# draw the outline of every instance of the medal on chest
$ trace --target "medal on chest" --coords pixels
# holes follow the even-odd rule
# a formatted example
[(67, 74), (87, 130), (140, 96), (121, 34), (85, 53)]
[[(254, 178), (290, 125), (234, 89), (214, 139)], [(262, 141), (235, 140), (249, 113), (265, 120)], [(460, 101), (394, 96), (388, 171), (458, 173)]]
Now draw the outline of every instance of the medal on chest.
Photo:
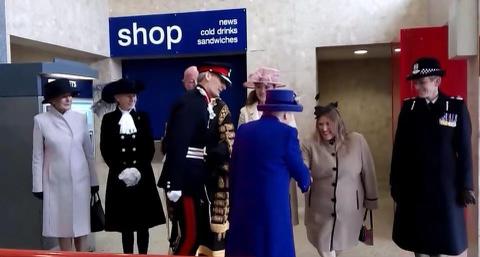
[(457, 119), (458, 115), (457, 114), (449, 113), (445, 112), (443, 116), (439, 118), (439, 123), (441, 126), (456, 127), (457, 123)]

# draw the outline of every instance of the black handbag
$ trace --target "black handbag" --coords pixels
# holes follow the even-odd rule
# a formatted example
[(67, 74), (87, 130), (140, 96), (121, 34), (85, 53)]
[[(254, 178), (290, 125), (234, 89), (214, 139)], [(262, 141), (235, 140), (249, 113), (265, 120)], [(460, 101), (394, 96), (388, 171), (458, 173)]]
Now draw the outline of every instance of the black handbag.
[[(367, 245), (372, 245), (374, 244), (373, 235), (373, 219), (372, 210), (370, 210), (366, 209), (365, 212), (363, 220), (363, 224), (360, 230), (359, 239), (360, 242), (362, 242)], [(370, 224), (370, 228), (366, 228), (368, 227), (365, 225), (365, 223), (367, 215), (368, 211), (369, 212)]]
[(91, 195), (90, 208), (91, 228), (91, 232), (96, 232), (103, 231), (105, 227), (105, 216), (104, 212), (98, 192), (96, 193)]

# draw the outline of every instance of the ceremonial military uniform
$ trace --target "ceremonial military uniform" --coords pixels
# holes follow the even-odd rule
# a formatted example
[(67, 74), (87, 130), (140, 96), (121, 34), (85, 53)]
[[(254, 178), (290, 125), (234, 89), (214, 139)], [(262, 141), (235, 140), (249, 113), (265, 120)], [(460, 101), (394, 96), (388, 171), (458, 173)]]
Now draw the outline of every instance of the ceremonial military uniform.
[[(214, 103), (202, 85), (198, 85), (195, 89), (186, 93), (175, 106), (168, 122), (165, 146), (166, 158), (161, 176), (158, 185), (166, 190), (172, 208), (171, 219), (174, 224), (178, 222), (180, 229), (179, 243), (173, 242), (176, 238), (171, 238), (171, 247), (175, 255), (196, 255), (200, 241), (210, 230), (208, 223), (203, 222), (210, 212), (210, 200), (208, 196), (207, 187), (211, 178), (206, 164), (205, 157), (207, 150), (213, 150), (212, 145), (209, 140), (209, 130), (212, 126), (216, 126), (215, 121)], [(199, 72), (206, 75), (200, 82), (205, 84), (211, 94), (219, 94), (223, 89), (225, 85), (232, 85), (229, 77), (230, 69), (224, 65), (212, 64), (208, 64), (198, 67)], [(210, 154), (215, 157), (215, 150)], [(215, 75), (219, 80), (213, 80)], [(227, 152), (219, 154), (225, 156)]]
[(229, 207), (228, 166), (232, 149), (235, 134), (230, 112), (227, 105), (219, 98), (213, 99), (213, 109), (215, 116), (210, 122), (208, 131), (207, 154), (207, 169), (208, 175), (206, 185), (207, 193), (209, 200), (209, 206), (203, 210), (202, 223), (204, 227), (205, 234), (200, 236), (200, 245), (196, 255), (217, 256), (224, 256), (225, 242), (224, 243), (225, 235), (229, 227), (228, 218)]
[(175, 106), (168, 122), (166, 137), (166, 157), (162, 172), (157, 186), (164, 188), (165, 191), (171, 191), (178, 190), (182, 192), (182, 196), (179, 201), (174, 203), (170, 201), (169, 204), (175, 206), (173, 215), (179, 223), (181, 232), (180, 240), (177, 245), (172, 246), (174, 254), (189, 255), (194, 255), (198, 245), (197, 238), (199, 226), (199, 217), (198, 213), (201, 204), (206, 204), (205, 185), (207, 172), (204, 158), (206, 143), (206, 135), (209, 124), (209, 113), (207, 109), (209, 100), (204, 90), (201, 86), (197, 86), (197, 88), (186, 93)]
[(427, 104), (426, 100), (422, 98), (405, 99), (399, 118), (392, 159), (390, 183), (392, 196), (397, 205), (395, 215), (393, 231), (393, 240), (403, 249), (421, 253), (457, 255), (463, 252), (467, 247), (466, 227), (464, 215), (464, 207), (460, 199), (461, 192), (466, 189), (473, 190), (471, 146), (470, 142), (471, 128), (470, 118), (464, 101), (460, 98), (449, 98), (441, 93), (435, 103)]

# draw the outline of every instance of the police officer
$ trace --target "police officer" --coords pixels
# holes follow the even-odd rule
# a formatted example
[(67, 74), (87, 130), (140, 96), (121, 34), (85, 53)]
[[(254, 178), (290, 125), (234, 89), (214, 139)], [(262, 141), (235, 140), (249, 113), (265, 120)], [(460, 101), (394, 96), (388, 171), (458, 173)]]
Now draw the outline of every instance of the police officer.
[(166, 134), (166, 158), (158, 186), (163, 188), (167, 193), (167, 199), (175, 204), (174, 218), (179, 221), (181, 233), (178, 245), (174, 246), (173, 253), (177, 255), (195, 255), (199, 245), (199, 235), (205, 234), (204, 227), (200, 225), (202, 211), (208, 206), (208, 199), (206, 193), (206, 185), (208, 174), (205, 159), (206, 148), (208, 140), (208, 131), (216, 115), (214, 111), (214, 101), (227, 86), (231, 84), (230, 77), (230, 68), (222, 64), (208, 64), (198, 67), (199, 75), (198, 79), (199, 83), (194, 90), (188, 91), (176, 104), (169, 119)]
[(464, 208), (468, 204), (475, 204), (475, 199), (473, 189), (471, 143), (471, 124), (469, 114), (465, 102), (459, 97), (448, 97), (438, 90), (445, 72), (440, 66), (439, 62), (433, 58), (420, 58), (413, 64), (411, 74), (406, 78), (412, 81), (417, 93), (417, 97), (406, 99), (403, 104), (399, 117), (393, 150), (390, 175), (391, 195), (396, 204), (393, 231), (393, 240), (402, 249), (414, 252), (416, 256), (460, 255), (467, 247), (467, 240)]

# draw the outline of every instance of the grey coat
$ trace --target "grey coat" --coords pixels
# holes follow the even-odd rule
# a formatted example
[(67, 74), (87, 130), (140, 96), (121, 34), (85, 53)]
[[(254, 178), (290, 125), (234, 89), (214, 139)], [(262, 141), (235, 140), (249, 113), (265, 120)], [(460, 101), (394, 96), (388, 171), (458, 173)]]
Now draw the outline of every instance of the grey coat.
[(362, 225), (365, 208), (372, 209), (377, 209), (377, 184), (373, 159), (366, 141), (362, 135), (355, 132), (350, 132), (342, 145), (331, 145), (320, 140), (320, 136), (316, 134), (313, 138), (303, 143), (302, 148), (305, 163), (310, 170), (313, 180), (310, 190), (306, 195), (306, 201), (305, 222), (308, 240), (320, 251), (344, 250), (355, 246), (358, 242), (359, 231)]
[(54, 237), (76, 237), (90, 234), (90, 196), (91, 186), (98, 185), (95, 169), (93, 150), (87, 127), (86, 116), (71, 110), (61, 114), (53, 107), (47, 112), (39, 114), (34, 117), (32, 166), (33, 184), (33, 192), (43, 192), (43, 236)]

